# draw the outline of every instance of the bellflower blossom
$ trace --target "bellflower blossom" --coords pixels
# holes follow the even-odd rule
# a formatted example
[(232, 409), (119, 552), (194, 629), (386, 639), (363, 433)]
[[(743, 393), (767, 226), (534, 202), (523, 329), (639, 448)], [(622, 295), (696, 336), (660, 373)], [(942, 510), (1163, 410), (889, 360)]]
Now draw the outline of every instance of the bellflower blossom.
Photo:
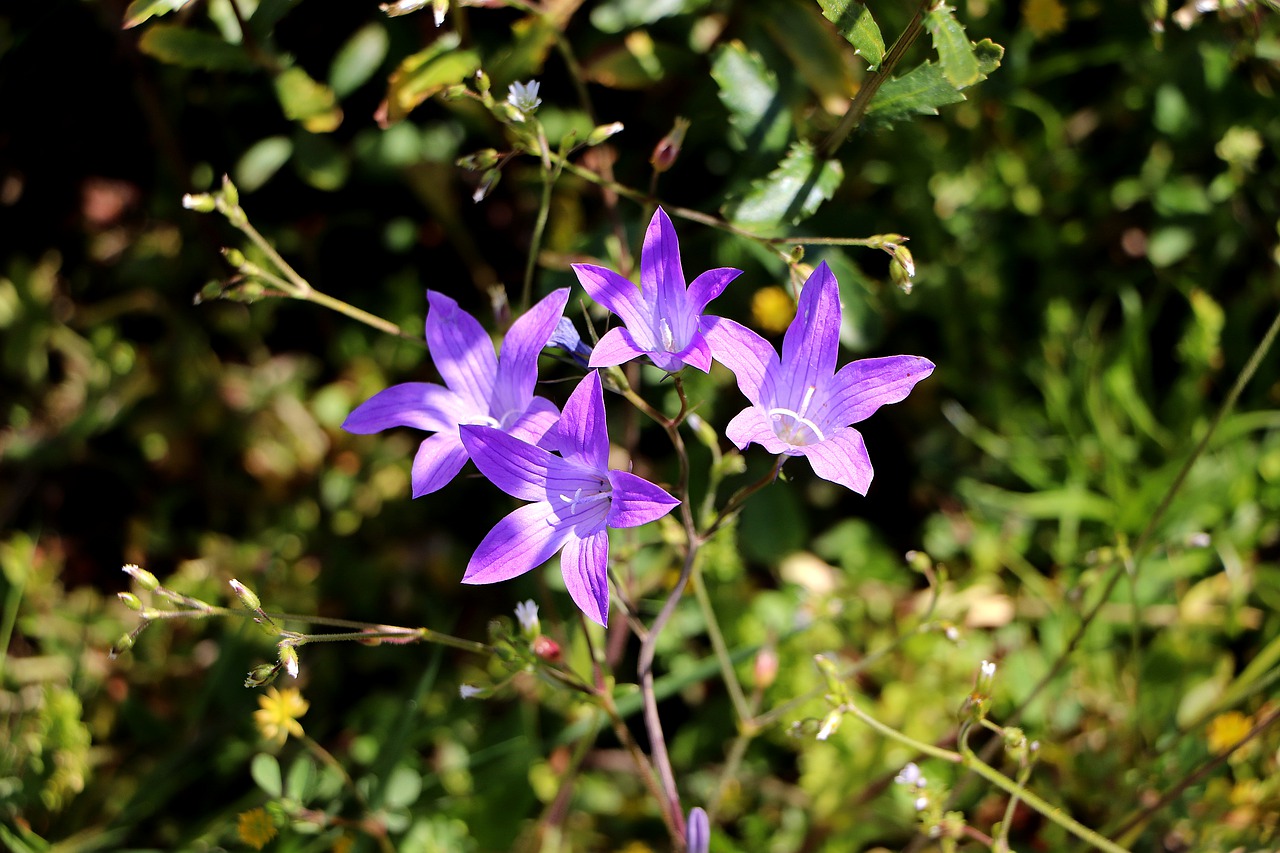
[(606, 528), (636, 527), (666, 515), (679, 501), (659, 487), (629, 472), (608, 469), (609, 442), (606, 427), (602, 387), (598, 372), (593, 370), (579, 383), (566, 402), (560, 419), (538, 447), (491, 427), (464, 424), (460, 429), (462, 442), (482, 474), (511, 496), (531, 502), (506, 516), (484, 537), (468, 564), (462, 583), (485, 584), (506, 580), (528, 572), (561, 551), (561, 568), (570, 597), (589, 619), (607, 625), (609, 595), (607, 575), (608, 539)]
[(703, 315), (703, 310), (742, 270), (720, 267), (704, 272), (686, 287), (675, 230), (667, 214), (659, 207), (649, 224), (641, 252), (641, 287), (603, 267), (585, 264), (572, 264), (578, 279), (591, 298), (621, 318), (625, 326), (612, 328), (602, 337), (592, 352), (589, 364), (593, 368), (615, 366), (646, 354), (662, 370), (674, 373), (687, 364), (708, 373), (712, 356), (704, 336), (706, 324), (715, 318)]
[(446, 385), (418, 382), (398, 384), (381, 391), (355, 409), (341, 426), (350, 433), (369, 434), (395, 426), (409, 426), (435, 433), (420, 444), (411, 471), (414, 498), (442, 489), (459, 473), (469, 456), (459, 436), (460, 424), (485, 424), (525, 441), (538, 442), (557, 421), (560, 410), (548, 400), (533, 395), (539, 353), (549, 341), (566, 304), (570, 290), (563, 288), (546, 296), (512, 324), (503, 341), (501, 358), (496, 356), (491, 339), (480, 323), (448, 297), (429, 290), (425, 335), (429, 352)]
[(807, 457), (817, 476), (866, 495), (874, 473), (862, 436), (850, 425), (866, 419), (882, 405), (899, 402), (935, 368), (932, 362), (920, 357), (903, 355), (854, 361), (836, 371), (841, 313), (837, 281), (825, 261), (816, 268), (802, 289), (795, 318), (785, 334), (781, 359), (770, 344), (754, 332), (730, 320), (715, 318), (706, 335), (716, 359), (730, 369), (751, 406), (734, 417), (724, 434), (742, 450), (751, 443), (761, 444), (769, 453)]

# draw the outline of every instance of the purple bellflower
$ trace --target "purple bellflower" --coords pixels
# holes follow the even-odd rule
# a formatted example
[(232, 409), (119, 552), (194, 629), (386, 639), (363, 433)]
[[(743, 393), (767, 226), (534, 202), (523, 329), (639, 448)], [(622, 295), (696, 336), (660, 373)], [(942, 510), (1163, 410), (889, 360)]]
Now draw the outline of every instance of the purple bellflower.
[(882, 405), (903, 401), (917, 382), (930, 375), (935, 365), (925, 358), (903, 355), (854, 361), (836, 371), (841, 315), (837, 280), (824, 261), (814, 271), (801, 291), (795, 318), (785, 334), (781, 360), (770, 344), (754, 332), (730, 320), (715, 318), (706, 335), (716, 358), (736, 375), (738, 386), (751, 404), (729, 422), (725, 434), (741, 450), (751, 443), (761, 444), (769, 453), (807, 457), (817, 476), (866, 495), (874, 473), (862, 436), (850, 425), (866, 419)]
[(705, 338), (705, 325), (714, 318), (702, 314), (703, 310), (742, 270), (720, 267), (704, 272), (686, 287), (675, 230), (667, 214), (659, 207), (648, 226), (641, 254), (641, 287), (603, 267), (585, 264), (572, 265), (579, 281), (591, 298), (621, 318), (625, 326), (612, 328), (603, 335), (591, 354), (589, 366), (593, 368), (615, 366), (646, 354), (661, 370), (674, 373), (687, 364), (705, 372), (709, 371), (712, 357)]
[(501, 358), (497, 357), (490, 337), (477, 320), (459, 307), (452, 298), (428, 290), (429, 309), (424, 328), (429, 352), (446, 385), (418, 382), (398, 384), (381, 391), (355, 409), (341, 426), (350, 433), (369, 434), (395, 426), (408, 426), (435, 433), (420, 443), (411, 472), (414, 498), (440, 490), (459, 473), (469, 456), (459, 436), (460, 424), (484, 424), (523, 440), (538, 443), (559, 417), (559, 409), (547, 399), (533, 395), (539, 354), (554, 332), (570, 293), (565, 287), (546, 296), (512, 324), (503, 341)]
[(511, 496), (531, 502), (506, 516), (483, 539), (468, 564), (462, 583), (485, 584), (507, 580), (530, 571), (561, 550), (561, 566), (566, 586), (575, 604), (593, 621), (606, 625), (609, 606), (607, 528), (636, 527), (666, 515), (680, 502), (659, 487), (630, 472), (608, 469), (609, 442), (606, 429), (602, 388), (598, 372), (593, 370), (581, 381), (565, 403), (562, 417), (537, 447), (492, 427), (464, 424), (460, 429), (462, 442), (482, 474)]

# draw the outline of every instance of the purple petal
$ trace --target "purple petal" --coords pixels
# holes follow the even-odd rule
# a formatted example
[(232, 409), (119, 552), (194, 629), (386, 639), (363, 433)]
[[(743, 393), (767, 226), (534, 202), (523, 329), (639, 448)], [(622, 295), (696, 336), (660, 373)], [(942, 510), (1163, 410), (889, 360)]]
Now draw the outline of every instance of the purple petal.
[(681, 502), (656, 485), (632, 473), (619, 470), (612, 470), (607, 473), (613, 492), (607, 522), (607, 526), (615, 528), (626, 528), (639, 526), (666, 515)]
[(797, 305), (797, 313), (784, 337), (782, 356), (782, 372), (779, 382), (779, 397), (786, 390), (795, 394), (796, 399), (791, 401), (790, 408), (797, 408), (801, 396), (807, 387), (820, 385), (834, 374), (837, 360), (841, 311), (837, 281), (826, 263), (821, 262), (805, 283)]
[(498, 363), (491, 412), (502, 421), (507, 413), (524, 411), (533, 393), (538, 373), (538, 357), (555, 330), (568, 299), (569, 288), (561, 288), (543, 298), (512, 324), (503, 340)]
[(742, 411), (730, 421), (725, 430), (725, 434), (740, 450), (752, 443), (760, 444), (768, 453), (776, 455), (781, 454), (798, 455), (794, 447), (778, 438), (764, 409), (753, 406)]
[(756, 333), (734, 321), (718, 317), (703, 317), (703, 332), (714, 358), (734, 373), (741, 391), (753, 405), (760, 405), (767, 396), (772, 396), (772, 378), (779, 370), (778, 355), (771, 345)]
[(659, 207), (655, 212), (647, 229), (641, 253), (641, 289), (644, 299), (652, 308), (655, 317), (677, 317), (687, 313), (686, 283), (682, 269), (677, 235), (668, 215)]
[(554, 427), (560, 416), (560, 412), (557, 406), (546, 398), (535, 396), (530, 401), (527, 410), (505, 430), (510, 436), (532, 444), (538, 444), (549, 430)]
[(407, 426), (433, 432), (452, 430), (460, 420), (472, 414), (459, 396), (445, 387), (431, 383), (411, 382), (391, 386), (379, 392), (352, 411), (342, 425), (343, 429), (354, 434), (370, 434), (395, 426)]
[(429, 310), (426, 321), (426, 339), (432, 358), (446, 385), (481, 411), (488, 412), (497, 372), (497, 361), (491, 340), (481, 325), (471, 315), (459, 308), (453, 299), (433, 291), (428, 291)]
[(468, 452), (459, 439), (457, 434), (452, 432), (440, 432), (429, 437), (420, 443), (412, 467), (411, 480), (414, 498), (435, 492), (447, 485), (463, 468), (468, 458)]
[(482, 474), (507, 494), (522, 500), (546, 501), (548, 469), (554, 459), (550, 452), (490, 427), (463, 424), (460, 428), (461, 441)]
[(546, 346), (553, 346), (567, 351), (581, 366), (586, 367), (588, 358), (592, 352), (592, 348), (584, 343), (576, 328), (568, 317), (561, 316)]
[(696, 314), (700, 314), (712, 300), (722, 293), (726, 286), (743, 272), (733, 268), (716, 268), (702, 273), (689, 284), (687, 300), (690, 311)]
[(865, 420), (881, 406), (898, 402), (906, 398), (914, 386), (933, 372), (935, 365), (927, 359), (916, 356), (901, 355), (888, 357), (858, 360), (845, 365), (836, 374), (829, 393), (829, 423), (845, 426)]
[(554, 429), (547, 433), (541, 444), (549, 450), (558, 451), (565, 459), (587, 468), (601, 472), (607, 470), (609, 445), (601, 382), (597, 371), (593, 370), (588, 373), (571, 394), (563, 408), (561, 417)]
[(645, 350), (657, 348), (649, 323), (650, 309), (643, 301), (640, 290), (635, 284), (610, 270), (599, 266), (573, 263), (572, 267), (584, 289), (592, 299), (619, 317), (636, 338), (638, 345)]
[(572, 535), (565, 541), (561, 558), (562, 573), (571, 598), (587, 617), (598, 624), (607, 625), (609, 605), (609, 594), (607, 573), (608, 557), (608, 539), (606, 531), (599, 530), (582, 538)]
[(571, 534), (556, 524), (550, 504), (543, 500), (519, 508), (502, 519), (484, 538), (470, 559), (462, 581), (468, 584), (487, 584), (511, 579), (535, 568), (550, 559), (565, 543)]
[(801, 447), (802, 452), (808, 459), (814, 471), (819, 477), (846, 487), (862, 495), (866, 495), (873, 477), (873, 467), (866, 450), (862, 435), (855, 429), (847, 427), (839, 430), (820, 443)]
[(680, 361), (705, 373), (709, 372), (712, 361), (712, 351), (704, 336), (700, 334), (695, 334), (690, 343), (683, 351), (674, 355)]
[(637, 347), (629, 330), (624, 327), (614, 327), (605, 333), (592, 351), (588, 366), (592, 368), (616, 366), (645, 355), (645, 352)]
[(686, 824), (686, 833), (685, 840), (687, 853), (708, 853), (710, 838), (710, 828), (708, 815), (701, 807), (695, 807), (690, 811)]

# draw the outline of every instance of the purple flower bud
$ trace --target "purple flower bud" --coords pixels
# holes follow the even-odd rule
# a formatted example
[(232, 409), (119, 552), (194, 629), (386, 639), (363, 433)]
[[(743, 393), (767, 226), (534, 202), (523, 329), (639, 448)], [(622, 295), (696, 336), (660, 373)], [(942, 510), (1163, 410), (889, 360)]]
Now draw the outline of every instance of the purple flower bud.
[(710, 841), (710, 829), (708, 816), (701, 807), (695, 807), (690, 811), (686, 824), (686, 853), (707, 853)]

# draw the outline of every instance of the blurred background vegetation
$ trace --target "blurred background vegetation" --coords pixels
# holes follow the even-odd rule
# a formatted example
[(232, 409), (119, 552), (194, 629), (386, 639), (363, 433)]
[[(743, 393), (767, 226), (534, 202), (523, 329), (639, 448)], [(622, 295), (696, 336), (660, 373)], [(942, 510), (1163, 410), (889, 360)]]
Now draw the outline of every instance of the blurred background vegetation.
[[(659, 816), (609, 730), (575, 753), (592, 718), (576, 700), (523, 676), (484, 701), (458, 699), (459, 683), (494, 684), (504, 671), (482, 658), (431, 646), (308, 646), (298, 683), (307, 707), (242, 687), (245, 671), (274, 655), (271, 641), (245, 621), (186, 620), (148, 628), (129, 654), (109, 660), (110, 647), (137, 622), (115, 595), (130, 588), (120, 564), (139, 563), (181, 593), (224, 604), (232, 576), (251, 584), (268, 609), (431, 628), (479, 640), (524, 597), (542, 604), (544, 629), (580, 658), (583, 640), (555, 571), (490, 588), (458, 585), (469, 551), (510, 504), (479, 478), (463, 477), (446, 493), (410, 501), (408, 471), (419, 434), (346, 435), (338, 427), (353, 406), (392, 382), (436, 379), (422, 348), (313, 305), (228, 290), (223, 246), (247, 247), (225, 220), (182, 209), (182, 194), (213, 189), (230, 173), (254, 224), (314, 286), (420, 335), (428, 286), (490, 323), (488, 287), (502, 283), (517, 302), (544, 177), (536, 157), (513, 157), (483, 202), (471, 201), (481, 177), (454, 162), (481, 148), (509, 149), (503, 125), (473, 101), (432, 96), (479, 64), (502, 94), (510, 82), (538, 78), (549, 138), (619, 120), (626, 130), (573, 161), (647, 193), (652, 150), (682, 115), (692, 120), (677, 161), (656, 183), (656, 198), (776, 235), (908, 235), (918, 271), (909, 294), (891, 280), (889, 256), (868, 248), (810, 247), (804, 263), (828, 260), (843, 285), (845, 358), (913, 352), (939, 365), (910, 398), (864, 425), (878, 475), (866, 500), (801, 473), (761, 494), (706, 565), (707, 588), (733, 650), (776, 644), (777, 677), (744, 653), (741, 674), (767, 710), (807, 696), (743, 743), (741, 763), (725, 763), (738, 731), (697, 609), (682, 609), (660, 645), (660, 671), (673, 674), (662, 708), (687, 805), (716, 802), (714, 851), (918, 849), (911, 798), (888, 782), (913, 754), (850, 719), (824, 744), (789, 725), (826, 714), (814, 653), (861, 664), (855, 686), (870, 712), (921, 740), (946, 742), (980, 659), (1000, 662), (992, 719), (1013, 716), (1043, 750), (1029, 785), (1089, 825), (1138, 850), (1273, 850), (1280, 842), (1275, 689), (1280, 641), (1280, 360), (1267, 357), (1165, 511), (1159, 504), (1274, 317), (1280, 292), (1280, 26), (1273, 4), (958, 0), (968, 37), (1004, 46), (1000, 67), (933, 115), (873, 114), (840, 149), (819, 200), (794, 216), (768, 210), (769, 175), (799, 142), (821, 144), (866, 76), (865, 65), (809, 0), (549, 0), (532, 10), (498, 2), (390, 17), (373, 2), (43, 0), (7, 4), (0, 28), (0, 845), (16, 850), (203, 849), (387, 849), (459, 851), (664, 849)], [(591, 258), (628, 271), (649, 211), (567, 172), (555, 183), (535, 291), (573, 284), (569, 262)], [(768, 289), (788, 285), (788, 264), (758, 242), (677, 218), (687, 273), (725, 264), (747, 270), (714, 307), (769, 331)], [(982, 833), (1004, 817), (1005, 795), (926, 761), (925, 772)], [(1019, 808), (1010, 835), (1015, 849), (1068, 850), (1079, 845), (1055, 826)], [(740, 404), (727, 373), (700, 384), (704, 418), (721, 429)], [(669, 565), (630, 565), (648, 613), (672, 582)], [(1078, 644), (1067, 644), (1136, 541), (1144, 548)], [(872, 3), (888, 42), (908, 24), (914, 3)], [(928, 554), (939, 600), (920, 631), (931, 592), (903, 554)], [(659, 468), (672, 462), (647, 432), (640, 449)], [(306, 735), (281, 741), (269, 724), (296, 719)], [(1066, 652), (1069, 663), (1023, 708), (1035, 685)], [(619, 680), (634, 680), (634, 648), (622, 647)], [(934, 56), (926, 33), (901, 68)]]

